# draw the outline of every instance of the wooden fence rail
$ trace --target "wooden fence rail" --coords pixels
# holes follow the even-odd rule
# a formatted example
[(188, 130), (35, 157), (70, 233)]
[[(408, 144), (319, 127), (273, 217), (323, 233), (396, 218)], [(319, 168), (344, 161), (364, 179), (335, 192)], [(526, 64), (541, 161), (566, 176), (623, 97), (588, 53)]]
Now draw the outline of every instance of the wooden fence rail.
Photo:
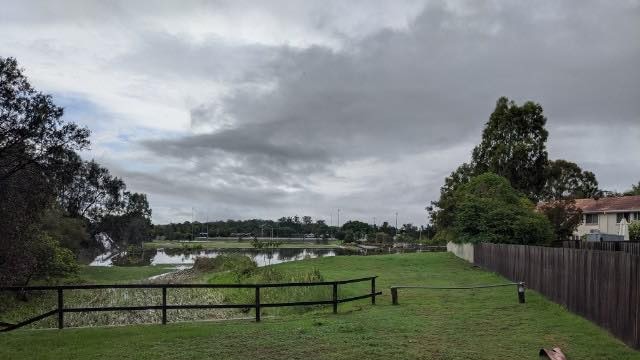
[[(64, 313), (90, 312), (119, 311), (162, 310), (162, 325), (167, 324), (167, 310), (188, 309), (242, 309), (251, 308), (255, 309), (255, 321), (260, 322), (261, 308), (319, 305), (333, 305), (333, 312), (337, 314), (338, 304), (362, 299), (371, 298), (371, 303), (375, 305), (376, 296), (381, 295), (381, 292), (376, 292), (376, 276), (363, 278), (335, 281), (258, 284), (127, 284), (105, 285), (72, 285), (50, 286), (30, 286), (26, 287), (12, 286), (0, 287), (0, 291), (20, 292), (35, 291), (57, 291), (57, 308), (16, 324), (1, 323), (2, 328), (0, 332), (11, 331), (57, 314), (58, 320), (58, 329), (64, 329)], [(160, 305), (130, 306), (84, 307), (64, 307), (64, 290), (90, 290), (92, 289), (162, 289), (162, 301)], [(248, 304), (198, 304), (176, 305), (167, 303), (167, 290), (180, 288), (255, 289), (255, 302)], [(260, 289), (265, 288), (302, 287), (313, 287), (315, 286), (331, 286), (333, 291), (331, 300), (304, 301), (277, 303), (262, 303), (260, 299)], [(338, 285), (369, 281), (371, 285), (371, 292), (363, 295), (340, 299), (338, 295)]]
[(498, 284), (484, 285), (462, 286), (445, 287), (423, 286), (417, 286), (413, 285), (407, 286), (391, 286), (390, 288), (392, 299), (392, 305), (398, 305), (398, 289), (411, 289), (434, 290), (463, 290), (482, 289), (502, 287), (509, 286), (516, 286), (516, 289), (519, 303), (525, 303), (525, 282), (514, 282), (512, 283)]
[(536, 290), (551, 300), (566, 306), (570, 310), (609, 330), (614, 335), (636, 349), (640, 349), (640, 257), (623, 251), (594, 251), (582, 249), (556, 248), (502, 244), (476, 244), (474, 251), (474, 263), (479, 266), (498, 273), (511, 280), (524, 281), (530, 289)]

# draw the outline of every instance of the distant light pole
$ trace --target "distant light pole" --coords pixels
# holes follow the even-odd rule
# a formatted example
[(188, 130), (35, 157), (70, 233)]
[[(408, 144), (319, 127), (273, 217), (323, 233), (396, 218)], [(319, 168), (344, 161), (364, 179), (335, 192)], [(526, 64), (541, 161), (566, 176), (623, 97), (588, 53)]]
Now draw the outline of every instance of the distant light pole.
[(337, 227), (340, 228), (340, 208), (338, 208), (337, 211)]
[(332, 211), (330, 211), (330, 221), (329, 234), (330, 238), (333, 238), (333, 231), (332, 227), (333, 227), (332, 215)]
[(261, 230), (261, 237), (264, 237), (263, 232), (265, 226), (270, 228), (271, 232), (271, 241), (273, 241), (273, 230), (274, 230), (273, 226), (266, 224), (264, 224), (260, 226)]
[(426, 220), (426, 225), (425, 229), (427, 232), (427, 240), (429, 240), (429, 230), (428, 228), (430, 220), (430, 214), (429, 210), (430, 208), (428, 205), (425, 209), (427, 213)]
[(191, 236), (192, 234), (191, 239), (193, 242), (194, 238), (194, 207), (192, 207), (192, 213), (191, 230)]
[(398, 212), (395, 212), (395, 233), (397, 237), (398, 231)]

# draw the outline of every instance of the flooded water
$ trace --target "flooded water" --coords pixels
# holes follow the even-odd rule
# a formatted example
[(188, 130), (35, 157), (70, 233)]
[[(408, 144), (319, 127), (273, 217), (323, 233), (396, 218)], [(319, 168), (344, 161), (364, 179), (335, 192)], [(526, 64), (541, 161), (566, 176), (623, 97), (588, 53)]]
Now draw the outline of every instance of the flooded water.
[[(189, 265), (194, 263), (196, 257), (205, 257), (214, 258), (223, 254), (238, 254), (247, 256), (251, 258), (260, 266), (272, 265), (284, 262), (300, 260), (307, 258), (313, 258), (331, 256), (337, 256), (336, 249), (330, 249), (282, 248), (280, 249), (226, 249), (204, 250), (162, 249), (145, 249), (143, 256), (146, 262), (142, 265)], [(90, 264), (90, 266), (112, 266), (113, 255), (110, 251), (96, 257)]]

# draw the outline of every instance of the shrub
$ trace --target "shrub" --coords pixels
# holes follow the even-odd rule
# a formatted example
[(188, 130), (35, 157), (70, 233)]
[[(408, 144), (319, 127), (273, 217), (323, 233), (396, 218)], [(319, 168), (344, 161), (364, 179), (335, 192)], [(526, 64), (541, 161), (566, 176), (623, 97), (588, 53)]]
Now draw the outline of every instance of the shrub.
[(582, 221), (582, 212), (575, 204), (575, 200), (569, 199), (560, 200), (550, 201), (544, 204), (540, 208), (540, 212), (546, 216), (552, 224), (556, 241), (557, 240), (568, 240)]
[(353, 231), (352, 230), (348, 230), (345, 232), (344, 241), (346, 243), (353, 243), (355, 240), (355, 235)]
[(553, 229), (548, 219), (544, 215), (534, 211), (534, 205), (523, 195), (511, 187), (507, 179), (492, 173), (486, 173), (473, 178), (454, 193), (455, 205), (453, 229), (459, 242), (466, 242), (477, 243), (482, 242), (528, 244), (542, 244), (549, 243), (553, 238)]
[(640, 241), (640, 221), (633, 221), (629, 226), (629, 240), (632, 241)]

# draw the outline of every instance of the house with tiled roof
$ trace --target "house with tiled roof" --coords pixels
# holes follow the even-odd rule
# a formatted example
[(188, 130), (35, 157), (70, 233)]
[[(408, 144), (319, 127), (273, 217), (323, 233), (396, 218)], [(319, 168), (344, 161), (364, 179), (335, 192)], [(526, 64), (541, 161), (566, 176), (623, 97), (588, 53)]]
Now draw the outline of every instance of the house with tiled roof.
[(576, 199), (576, 206), (582, 210), (583, 216), (583, 221), (577, 229), (574, 235), (580, 236), (597, 231), (604, 234), (624, 235), (624, 240), (629, 240), (628, 224), (633, 221), (640, 221), (640, 195), (634, 196), (608, 197), (596, 199)]

